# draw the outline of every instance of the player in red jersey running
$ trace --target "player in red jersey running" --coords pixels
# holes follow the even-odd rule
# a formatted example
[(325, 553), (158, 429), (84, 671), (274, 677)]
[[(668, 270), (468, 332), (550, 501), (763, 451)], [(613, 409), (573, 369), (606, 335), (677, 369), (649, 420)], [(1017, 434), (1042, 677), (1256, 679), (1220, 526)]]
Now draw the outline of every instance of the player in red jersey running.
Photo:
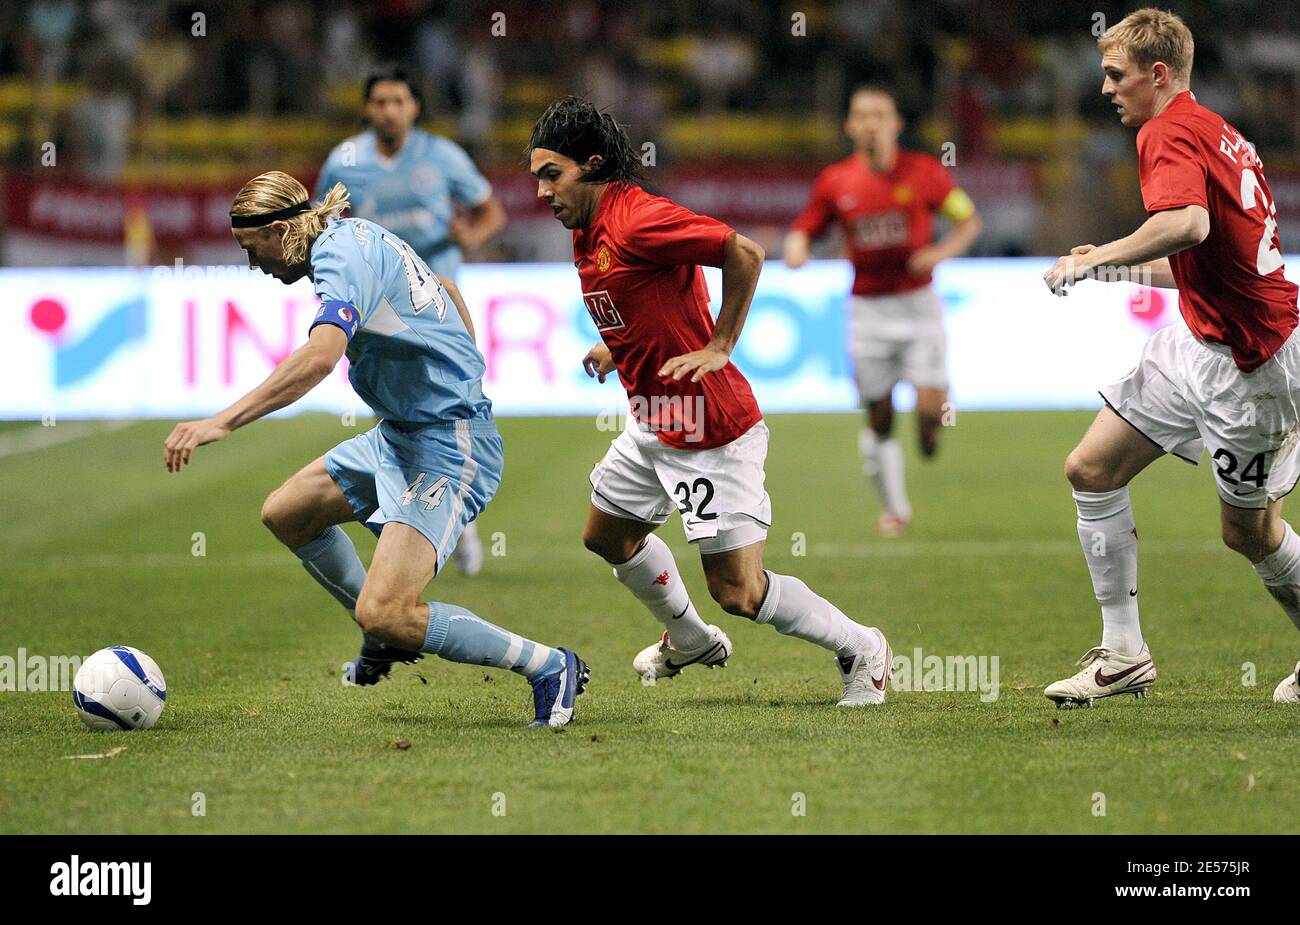
[[(1088, 275), (1120, 276), (1179, 291), (1179, 308), (1186, 325), (1166, 326), (1146, 343), (1136, 370), (1101, 392), (1106, 404), (1064, 465), (1078, 509), (1078, 530), (1104, 620), (1101, 644), (1084, 655), (1080, 673), (1050, 685), (1044, 693), (1062, 707), (1123, 693), (1145, 696), (1157, 675), (1138, 623), (1137, 539), (1127, 483), (1156, 458), (1169, 452), (1195, 464), (1208, 449), (1217, 478), (1223, 542), (1252, 562), (1266, 588), (1300, 629), (1300, 538), (1281, 517), (1281, 500), (1300, 479), (1300, 411), (1300, 342), (1297, 338), (1297, 287), (1285, 278), (1272, 197), (1253, 146), (1218, 115), (1198, 103), (1189, 88), (1194, 41), (1183, 21), (1171, 13), (1145, 8), (1130, 15), (1100, 36), (1105, 96), (1116, 105), (1123, 125), (1136, 127), (1141, 189), (1149, 219), (1131, 235), (1104, 245), (1075, 247), (1044, 275), (1055, 294)], [(1275, 688), (1275, 701), (1300, 703), (1300, 683), (1293, 672)]]
[[(639, 160), (621, 126), (585, 100), (570, 96), (554, 103), (535, 124), (529, 144), (530, 171), (538, 180), (538, 193), (572, 235), (585, 304), (603, 340), (582, 360), (587, 373), (601, 380), (616, 370), (629, 396), (628, 425), (591, 474), (592, 495), (583, 544), (613, 566), (615, 576), (666, 626), (661, 640), (637, 654), (632, 667), (647, 681), (674, 676), (690, 664), (723, 665), (733, 649), (723, 630), (703, 622), (692, 605), (668, 546), (652, 532), (677, 508), (689, 541), (698, 545), (710, 594), (722, 609), (814, 643), (836, 654), (843, 682), (842, 708), (884, 703), (893, 655), (881, 631), (856, 623), (798, 579), (763, 569), (763, 551), (772, 511), (763, 481), (769, 433), (747, 382), (729, 358), (742, 328), (764, 259), (763, 249), (721, 222), (694, 213), (637, 185)], [(709, 311), (709, 296), (701, 264), (722, 268), (722, 302), (716, 325)]]
[[(916, 387), (920, 448), (926, 458), (934, 455), (947, 395), (946, 347), (941, 304), (931, 285), (931, 272), (940, 261), (965, 254), (981, 232), (981, 221), (969, 196), (956, 186), (939, 159), (898, 147), (903, 123), (892, 94), (884, 88), (864, 84), (853, 93), (843, 128), (855, 147), (852, 155), (824, 169), (816, 180), (808, 204), (784, 240), (786, 265), (796, 269), (810, 258), (810, 241), (838, 222), (855, 274), (850, 305), (848, 339), (859, 395), (868, 418), (858, 440), (865, 473), (875, 482), (883, 509), (877, 525), (882, 536), (896, 536), (908, 527), (912, 513), (905, 489), (903, 449), (893, 437), (893, 388), (902, 379)], [(952, 222), (952, 227), (939, 241), (932, 241), (935, 213)]]

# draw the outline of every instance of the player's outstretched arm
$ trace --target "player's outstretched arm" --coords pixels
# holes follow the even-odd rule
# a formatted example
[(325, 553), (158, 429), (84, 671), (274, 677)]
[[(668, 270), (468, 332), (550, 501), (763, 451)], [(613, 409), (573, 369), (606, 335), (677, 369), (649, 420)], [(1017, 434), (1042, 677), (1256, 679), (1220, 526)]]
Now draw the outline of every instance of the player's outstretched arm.
[[(1128, 271), (1106, 275), (1100, 281), (1125, 281), (1158, 288), (1177, 288), (1169, 259), (1165, 257), (1130, 267), (1119, 269)], [(1087, 244), (1077, 246), (1071, 250), (1071, 255), (1077, 257), (1091, 252), (1096, 249), (1097, 245)]]
[(1136, 272), (1130, 281), (1148, 286), (1159, 288), (1177, 288), (1169, 259), (1165, 257), (1141, 264), (1134, 268)]
[(955, 222), (946, 234), (934, 243), (917, 249), (908, 257), (907, 268), (909, 273), (920, 277), (932, 272), (937, 265), (944, 260), (964, 255), (974, 244), (982, 232), (982, 219), (972, 205), (970, 213)]
[(710, 342), (704, 349), (669, 359), (659, 370), (659, 376), (680, 380), (689, 374), (692, 382), (697, 382), (708, 373), (725, 367), (742, 330), (757, 283), (765, 256), (763, 248), (755, 242), (733, 231), (726, 240), (722, 268), (722, 303)]
[(809, 235), (802, 230), (794, 229), (786, 234), (783, 244), (783, 258), (786, 265), (792, 269), (798, 269), (809, 261), (811, 254), (811, 241)]
[(460, 248), (467, 252), (472, 251), (501, 232), (507, 223), (507, 217), (503, 206), (495, 196), (490, 196), (487, 200), (457, 216), (451, 221), (449, 229), (451, 237)]
[(447, 291), (472, 340), (476, 340), (475, 329), (467, 305), (454, 281), (448, 278), (437, 276), (439, 281)]
[(322, 381), (338, 363), (348, 343), (346, 332), (332, 324), (318, 324), (311, 332), (307, 342), (278, 365), (263, 383), (223, 411), (205, 420), (180, 423), (175, 427), (165, 442), (164, 463), (169, 472), (179, 472), (189, 461), (194, 448), (224, 439), (232, 431), (296, 401)]
[(582, 360), (583, 368), (589, 378), (597, 378), (600, 383), (604, 383), (608, 374), (614, 371), (615, 367), (610, 349), (601, 341), (593, 346)]
[[(1066, 287), (1090, 275), (1097, 276), (1097, 268), (1110, 268), (1115, 272), (1099, 274), (1103, 278), (1128, 278), (1138, 266), (1149, 265), (1153, 276), (1165, 269), (1155, 262), (1200, 243), (1209, 235), (1210, 222), (1207, 210), (1197, 204), (1155, 213), (1132, 234), (1104, 245), (1089, 249), (1085, 246), (1074, 249), (1083, 253), (1062, 256), (1044, 275), (1045, 282), (1055, 294), (1064, 295)], [(1172, 273), (1169, 278), (1161, 281), (1172, 285)]]

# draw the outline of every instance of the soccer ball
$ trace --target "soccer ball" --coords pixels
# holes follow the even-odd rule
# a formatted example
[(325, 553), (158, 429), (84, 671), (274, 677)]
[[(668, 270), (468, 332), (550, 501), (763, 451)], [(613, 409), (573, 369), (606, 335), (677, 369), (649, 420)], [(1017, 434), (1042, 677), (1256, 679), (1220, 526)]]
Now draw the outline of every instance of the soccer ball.
[(91, 730), (102, 731), (148, 729), (154, 726), (163, 710), (166, 698), (165, 680), (157, 664), (148, 655), (134, 648), (119, 645), (99, 650), (83, 662), (74, 679), (73, 701), (80, 718)]

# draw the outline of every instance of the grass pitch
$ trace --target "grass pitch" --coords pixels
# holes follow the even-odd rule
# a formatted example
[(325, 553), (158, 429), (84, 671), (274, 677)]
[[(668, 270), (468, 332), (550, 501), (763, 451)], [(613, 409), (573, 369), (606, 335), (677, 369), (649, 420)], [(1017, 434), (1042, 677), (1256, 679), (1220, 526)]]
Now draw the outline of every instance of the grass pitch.
[[(497, 551), (474, 580), (448, 570), (428, 591), (523, 634), (576, 649), (594, 669), (575, 724), (563, 731), (523, 729), (532, 712), (526, 682), (509, 674), (428, 659), (370, 690), (343, 688), (338, 668), (355, 654), (360, 635), (340, 608), (259, 524), (260, 501), (291, 472), (355, 431), (321, 415), (258, 423), (197, 454), (179, 477), (163, 472), (161, 445), (171, 423), (144, 422), (0, 459), (0, 656), (84, 654), (119, 641), (148, 651), (166, 672), (170, 700), (158, 728), (146, 733), (98, 735), (82, 728), (67, 693), (0, 692), (0, 832), (1293, 832), (1300, 828), (1294, 761), (1300, 712), (1272, 704), (1270, 691), (1300, 655), (1300, 639), (1246, 562), (1220, 546), (1211, 473), (1163, 459), (1134, 483), (1144, 629), (1161, 674), (1150, 701), (1113, 698), (1090, 710), (1056, 711), (1040, 691), (1099, 639), (1100, 621), (1075, 533), (1073, 507), (1060, 464), (1091, 418), (1090, 413), (966, 414), (949, 431), (935, 463), (908, 462), (917, 523), (905, 540), (874, 538), (876, 506), (856, 461), (854, 415), (774, 416), (767, 474), (775, 518), (768, 545), (768, 567), (799, 576), (851, 615), (885, 629), (897, 654), (998, 656), (1000, 696), (989, 703), (972, 691), (892, 691), (884, 710), (835, 711), (839, 680), (830, 654), (718, 611), (675, 517), (660, 531), (676, 553), (702, 616), (727, 628), (737, 648), (729, 667), (643, 687), (629, 661), (660, 629), (579, 540), (589, 497), (586, 474), (611, 439), (588, 419), (505, 419), (506, 470), (501, 491), (480, 522), (485, 542)], [(366, 562), (375, 544), (368, 531), (348, 526)], [(914, 440), (910, 416), (899, 421), (910, 454)], [(5, 425), (6, 439), (40, 428)], [(115, 758), (71, 759), (121, 747)]]

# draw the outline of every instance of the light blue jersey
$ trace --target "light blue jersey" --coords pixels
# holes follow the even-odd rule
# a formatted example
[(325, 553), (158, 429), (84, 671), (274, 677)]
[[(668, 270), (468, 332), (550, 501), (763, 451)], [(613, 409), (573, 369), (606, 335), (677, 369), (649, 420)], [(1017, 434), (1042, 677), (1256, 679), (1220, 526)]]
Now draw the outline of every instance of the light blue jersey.
[(329, 322), (348, 333), (349, 378), (355, 390), (377, 415), (391, 422), (416, 425), (490, 416), (491, 403), (481, 391), (485, 362), (445, 289), (406, 242), (380, 225), (359, 218), (331, 221), (310, 247), (311, 276), (322, 305), (311, 326)]
[(456, 545), (463, 529), (481, 513), (498, 488), (503, 468), (503, 446), (480, 382), (486, 365), (449, 295), (426, 265), (402, 239), (374, 222), (353, 218), (331, 221), (310, 247), (311, 273), (321, 305), (312, 325), (332, 324), (348, 335), (349, 378), (358, 395), (383, 419), (373, 429), (341, 443), (325, 455), (326, 472), (337, 482), (358, 519), (378, 534), (386, 523), (404, 523), (420, 531), (437, 550), (439, 571)]
[(343, 182), (349, 191), (353, 215), (377, 222), (406, 241), (437, 274), (453, 279), (463, 256), (447, 235), (455, 207), (475, 208), (491, 197), (491, 185), (478, 171), (464, 150), (448, 139), (416, 129), (409, 133), (403, 146), (391, 160), (379, 152), (373, 129), (345, 140), (330, 153), (317, 180), (316, 196), (318, 200), (337, 182)]

